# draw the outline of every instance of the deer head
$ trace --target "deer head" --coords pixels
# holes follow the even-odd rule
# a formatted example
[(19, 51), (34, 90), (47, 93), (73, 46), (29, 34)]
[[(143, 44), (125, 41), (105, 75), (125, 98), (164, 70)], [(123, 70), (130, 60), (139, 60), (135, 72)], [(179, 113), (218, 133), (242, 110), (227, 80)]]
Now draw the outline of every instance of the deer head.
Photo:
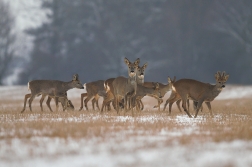
[(79, 80), (79, 78), (78, 74), (74, 74), (72, 78), (72, 83), (74, 84), (75, 88), (84, 89), (83, 85), (82, 84)]
[(134, 63), (131, 63), (126, 57), (124, 60), (125, 63), (128, 67), (128, 73), (130, 77), (132, 77), (136, 76), (136, 70), (140, 62), (140, 60), (141, 59), (137, 58)]
[(216, 84), (217, 88), (218, 86), (218, 90), (223, 90), (221, 89), (225, 87), (225, 84), (229, 77), (230, 76), (226, 74), (224, 70), (222, 73), (219, 71), (215, 74)]

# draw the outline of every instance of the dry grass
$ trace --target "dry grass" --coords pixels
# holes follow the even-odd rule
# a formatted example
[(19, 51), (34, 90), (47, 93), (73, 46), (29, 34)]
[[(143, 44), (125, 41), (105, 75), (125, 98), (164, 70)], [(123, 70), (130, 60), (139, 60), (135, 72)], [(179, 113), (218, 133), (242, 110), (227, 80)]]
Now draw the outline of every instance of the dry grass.
[[(154, 109), (142, 111), (141, 113), (136, 113), (134, 117), (131, 116), (131, 112), (118, 116), (114, 111), (101, 114), (97, 111), (77, 111), (79, 104), (79, 99), (74, 99), (76, 110), (71, 112), (49, 112), (44, 104), (45, 111), (41, 112), (38, 106), (34, 103), (34, 110), (32, 113), (27, 109), (23, 114), (19, 113), (22, 108), (22, 101), (14, 100), (1, 101), (0, 108), (0, 140), (3, 139), (13, 138), (28, 139), (32, 137), (41, 137), (60, 138), (65, 139), (70, 138), (77, 139), (95, 139), (101, 142), (110, 140), (115, 142), (119, 142), (123, 140), (130, 140), (134, 137), (144, 138), (157, 137), (162, 138), (163, 144), (168, 145), (176, 143), (181, 144), (188, 144), (210, 142), (208, 141), (217, 142), (239, 140), (252, 140), (252, 108), (251, 99), (227, 100), (221, 100), (212, 102), (212, 107), (215, 118), (210, 118), (207, 108), (204, 104), (204, 111), (199, 113), (198, 118), (188, 119), (185, 113), (180, 113), (174, 104), (171, 117), (165, 112), (158, 112)], [(146, 147), (153, 147), (160, 143), (149, 143)]]

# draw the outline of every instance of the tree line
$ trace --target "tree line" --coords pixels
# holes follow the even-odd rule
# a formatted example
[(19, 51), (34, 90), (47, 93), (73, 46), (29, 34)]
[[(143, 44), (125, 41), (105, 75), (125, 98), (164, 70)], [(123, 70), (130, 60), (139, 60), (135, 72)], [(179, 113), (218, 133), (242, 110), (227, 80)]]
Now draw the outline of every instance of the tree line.
[[(192, 78), (206, 82), (214, 81), (214, 74), (218, 71), (226, 71), (230, 76), (229, 83), (252, 84), (252, 77), (247, 76), (252, 72), (252, 14), (251, 9), (252, 1), (246, 0), (232, 0), (228, 1), (220, 0), (207, 1), (201, 0), (132, 0), (76, 0), (72, 1), (66, 0), (42, 0), (41, 8), (50, 11), (47, 16), (48, 20), (36, 28), (26, 29), (26, 34), (33, 37), (33, 47), (29, 55), (29, 59), (19, 76), (18, 84), (25, 84), (32, 79), (47, 79), (68, 80), (72, 74), (77, 73), (87, 82), (96, 80), (125, 75), (124, 57), (134, 60), (139, 57), (143, 63), (148, 62), (148, 66), (146, 70), (146, 81), (153, 81), (166, 82), (168, 76), (177, 76), (177, 78)], [(0, 68), (0, 80), (9, 73)], [(10, 56), (3, 56), (2, 51), (0, 57), (12, 57), (11, 47), (9, 50)], [(3, 63), (1, 58), (1, 68)]]

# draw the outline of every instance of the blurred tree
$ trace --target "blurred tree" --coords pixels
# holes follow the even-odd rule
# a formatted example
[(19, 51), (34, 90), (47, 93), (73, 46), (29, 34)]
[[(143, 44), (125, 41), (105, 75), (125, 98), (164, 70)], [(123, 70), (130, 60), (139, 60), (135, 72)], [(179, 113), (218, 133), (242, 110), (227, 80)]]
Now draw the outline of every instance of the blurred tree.
[(8, 65), (10, 64), (14, 55), (14, 50), (13, 45), (15, 41), (15, 36), (13, 32), (12, 33), (12, 28), (14, 23), (14, 19), (12, 15), (11, 14), (10, 9), (8, 4), (1, 0), (0, 1), (0, 45), (0, 86), (1, 84), (2, 86), (4, 77), (7, 75), (7, 71), (11, 70)]
[[(208, 25), (218, 25), (215, 29), (219, 28), (223, 29), (223, 22), (230, 24), (228, 19), (224, 15), (221, 6), (216, 5), (215, 1), (193, 0), (184, 1), (162, 0), (119, 0), (76, 0), (72, 1), (66, 0), (42, 0), (42, 8), (51, 12), (48, 15), (48, 21), (37, 28), (27, 30), (28, 34), (34, 37), (34, 45), (31, 55), (30, 63), (22, 77), (24, 84), (28, 80), (38, 78), (68, 80), (73, 73), (78, 73), (83, 82), (87, 82), (100, 79), (105, 79), (122, 75), (126, 75), (126, 67), (122, 59), (126, 57), (133, 61), (137, 58), (141, 58), (141, 64), (148, 62), (146, 77), (147, 80), (163, 82), (167, 82), (167, 76), (177, 76), (177, 78), (193, 78), (207, 82), (213, 81), (214, 73), (218, 70), (225, 70), (232, 75), (231, 80), (245, 83), (250, 80), (245, 80), (239, 79), (241, 72), (234, 74), (237, 69), (231, 67), (230, 62), (239, 62), (234, 65), (250, 62), (237, 59), (236, 53), (246, 54), (236, 41), (226, 34), (215, 31)], [(221, 17), (214, 21), (211, 14), (212, 10), (216, 14)], [(243, 29), (244, 34), (248, 29)]]
[[(252, 82), (252, 78), (246, 75), (252, 73), (252, 10), (251, 12), (252, 5), (252, 1), (248, 0), (242, 0), (238, 1), (232, 0), (230, 1), (215, 1), (216, 8), (215, 9), (215, 19), (212, 28), (220, 32), (227, 34), (232, 38), (240, 44), (233, 45), (237, 49), (233, 51), (233, 55), (235, 62), (233, 65), (234, 70), (233, 74), (240, 77), (240, 82), (245, 83)], [(232, 47), (229, 48), (233, 49)]]

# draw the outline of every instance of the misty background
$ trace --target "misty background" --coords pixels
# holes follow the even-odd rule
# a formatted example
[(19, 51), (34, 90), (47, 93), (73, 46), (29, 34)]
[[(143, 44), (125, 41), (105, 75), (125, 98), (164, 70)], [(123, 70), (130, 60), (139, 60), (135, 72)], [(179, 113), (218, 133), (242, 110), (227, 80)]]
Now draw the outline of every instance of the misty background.
[(167, 83), (167, 77), (191, 78), (206, 82), (215, 83), (214, 74), (218, 71), (226, 71), (230, 76), (228, 83), (233, 84), (252, 84), (252, 0), (246, 0), (139, 0), (27, 0), (23, 1), (15, 0), (10, 1), (0, 0), (0, 85), (15, 85), (27, 84), (28, 81), (36, 79), (49, 79), (70, 81), (73, 74), (78, 73), (83, 83), (122, 75), (127, 77), (127, 70), (123, 60), (126, 56), (131, 62), (140, 57), (140, 65), (148, 63), (145, 75), (145, 80)]

